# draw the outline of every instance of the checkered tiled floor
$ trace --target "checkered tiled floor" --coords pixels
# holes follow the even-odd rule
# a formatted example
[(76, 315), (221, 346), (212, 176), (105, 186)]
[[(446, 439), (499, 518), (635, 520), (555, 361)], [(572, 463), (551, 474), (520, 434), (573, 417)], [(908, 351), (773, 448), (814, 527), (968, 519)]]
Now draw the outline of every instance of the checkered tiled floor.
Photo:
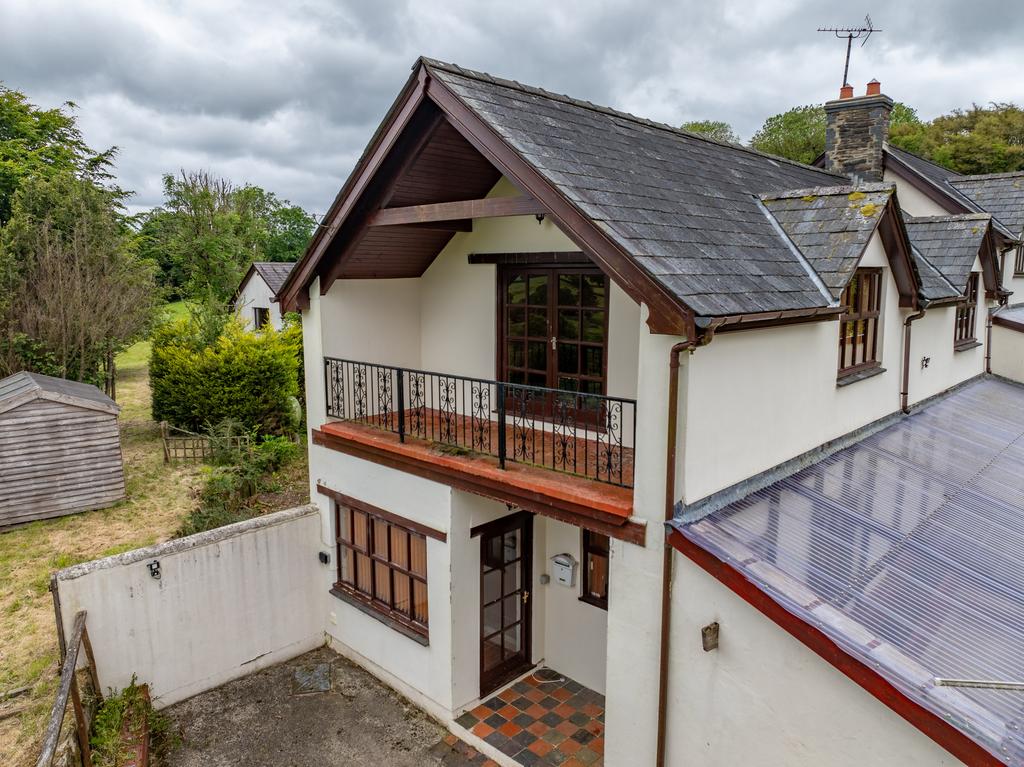
[(459, 724), (522, 765), (560, 765), (564, 767), (602, 765), (604, 750), (604, 696), (548, 669), (540, 669), (456, 719)]

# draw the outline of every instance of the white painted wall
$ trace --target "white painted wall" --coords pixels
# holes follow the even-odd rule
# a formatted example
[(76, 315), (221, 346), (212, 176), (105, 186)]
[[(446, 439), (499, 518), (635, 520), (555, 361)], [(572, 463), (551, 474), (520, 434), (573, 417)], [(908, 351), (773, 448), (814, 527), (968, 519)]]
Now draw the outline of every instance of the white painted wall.
[(1024, 333), (997, 325), (992, 326), (992, 357), (991, 362), (992, 372), (1018, 382), (1024, 383)]
[(1011, 249), (1007, 252), (998, 256), (1001, 260), (1002, 272), (1002, 286), (1013, 293), (1009, 300), (1009, 304), (1015, 304), (1024, 303), (1024, 276), (1015, 275), (1017, 247)]
[[(814, 322), (769, 329), (719, 333), (708, 346), (695, 350), (688, 367), (688, 394), (685, 405), (685, 464), (682, 486), (685, 503), (690, 503), (754, 475), (898, 410), (899, 401), (903, 310), (898, 307), (898, 295), (878, 234), (874, 235), (860, 264), (883, 267), (881, 362), (885, 373), (844, 386), (836, 385), (839, 326), (835, 321)], [(644, 401), (645, 408), (658, 405)]]
[[(360, 361), (416, 368), (421, 368), (420, 337), (420, 281), (416, 279), (400, 279), (378, 280), (372, 279), (340, 280), (334, 282), (327, 296), (318, 296), (322, 355)], [(307, 356), (306, 360), (322, 373), (322, 361)], [(311, 334), (312, 328), (304, 315), (304, 333)], [(310, 287), (311, 303), (315, 285)]]
[[(310, 585), (321, 579), (318, 558), (318, 514), (313, 507), (302, 507), (61, 570), (56, 574), (65, 636), (70, 639), (76, 613), (87, 610), (87, 625), (94, 650), (101, 686), (120, 689), (130, 683), (133, 674), (148, 684), (158, 706), (165, 706), (312, 649), (324, 642), (321, 593)], [(147, 565), (155, 560), (160, 564), (161, 579), (152, 578)]]
[[(737, 764), (841, 767), (927, 765), (960, 765), (958, 760), (863, 689), (687, 559), (676, 554), (673, 590), (673, 633), (669, 691), (668, 764), (731, 767)], [(716, 620), (720, 626), (720, 649), (703, 652), (700, 628)], [(641, 762), (605, 762), (610, 765)], [(646, 651), (656, 653), (656, 644)]]
[(887, 169), (883, 175), (883, 182), (889, 184), (895, 184), (898, 198), (901, 208), (910, 215), (914, 217), (948, 215), (961, 212), (940, 205), (901, 177)]
[[(584, 685), (603, 694), (606, 689), (606, 669), (608, 612), (580, 599), (582, 592), (582, 532), (580, 528), (552, 519), (537, 517), (535, 521), (535, 535), (538, 539), (535, 571), (553, 576), (548, 584), (537, 586), (535, 593), (538, 597), (534, 612), (543, 614), (543, 625), (535, 625), (535, 632), (542, 641), (542, 652), (540, 656), (548, 666)], [(551, 557), (562, 553), (570, 553), (577, 562), (576, 581), (572, 587), (560, 585), (554, 581)]]
[(254, 308), (261, 308), (268, 309), (270, 314), (270, 321), (275, 329), (280, 330), (284, 325), (279, 303), (274, 300), (274, 294), (258, 272), (254, 272), (238, 296), (235, 302), (235, 308), (245, 326), (252, 329), (254, 325)]

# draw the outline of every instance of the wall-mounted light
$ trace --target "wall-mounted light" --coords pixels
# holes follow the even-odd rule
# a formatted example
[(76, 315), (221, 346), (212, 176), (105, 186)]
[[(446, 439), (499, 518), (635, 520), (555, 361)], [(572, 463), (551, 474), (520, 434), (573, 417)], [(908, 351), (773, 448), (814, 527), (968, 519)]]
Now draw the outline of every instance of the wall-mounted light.
[(318, 552), (318, 557), (321, 564), (328, 565), (330, 562), (330, 556), (329, 552), (323, 551)]
[(545, 214), (541, 213), (539, 214), (535, 214), (535, 217), (539, 225), (542, 224), (545, 219)]
[(921, 368), (924, 369), (929, 367), (930, 361), (930, 357), (926, 356), (924, 356), (921, 360)]
[(718, 648), (719, 644), (719, 626), (718, 622), (714, 622), (701, 629), (702, 645), (704, 651), (709, 652)]
[(151, 577), (156, 580), (161, 580), (161, 568), (160, 564), (158, 560), (154, 560), (146, 565), (148, 569)]

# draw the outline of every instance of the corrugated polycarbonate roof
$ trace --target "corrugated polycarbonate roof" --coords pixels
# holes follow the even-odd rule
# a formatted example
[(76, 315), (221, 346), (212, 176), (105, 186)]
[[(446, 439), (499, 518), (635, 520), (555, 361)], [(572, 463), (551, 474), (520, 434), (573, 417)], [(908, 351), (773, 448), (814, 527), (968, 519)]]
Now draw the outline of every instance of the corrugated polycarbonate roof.
[(694, 523), (672, 523), (684, 536), (736, 569), (793, 614), (823, 631), (854, 657), (876, 670), (906, 695), (955, 726), (1007, 764), (1024, 765), (1024, 692), (935, 685), (936, 678), (1024, 682), (1024, 388), (996, 378), (973, 382), (953, 394), (835, 454)]

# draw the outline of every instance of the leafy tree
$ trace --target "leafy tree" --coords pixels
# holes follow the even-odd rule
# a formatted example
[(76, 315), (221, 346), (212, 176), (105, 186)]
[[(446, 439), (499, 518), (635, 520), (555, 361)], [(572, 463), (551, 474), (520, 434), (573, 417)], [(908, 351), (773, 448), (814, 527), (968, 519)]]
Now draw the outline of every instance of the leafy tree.
[(301, 256), (315, 225), (313, 219), (301, 209), (256, 186), (235, 187), (231, 182), (204, 172), (182, 172), (180, 176), (164, 175), (165, 204), (144, 215), (140, 228), (143, 250), (160, 265), (162, 283), (176, 293), (205, 304), (227, 301), (251, 261), (292, 261)]
[(911, 132), (894, 132), (891, 140), (896, 145), (926, 157), (957, 172), (968, 174), (977, 174), (1012, 171), (1024, 169), (1024, 110), (1012, 103), (994, 103), (985, 108), (975, 105), (966, 110), (958, 109), (920, 125), (918, 130)]
[[(768, 118), (751, 139), (751, 146), (760, 151), (808, 164), (812, 163), (825, 150), (826, 116), (823, 105), (807, 105), (793, 108), (788, 111)], [(891, 121), (892, 129), (908, 125), (908, 132), (914, 126), (921, 124), (915, 110), (898, 102), (894, 105)]]
[(71, 111), (75, 106), (73, 102), (66, 102), (61, 108), (41, 110), (29, 102), (24, 94), (0, 84), (0, 226), (4, 226), (11, 217), (14, 196), (20, 185), (27, 179), (33, 177), (49, 178), (68, 173), (99, 183), (107, 183), (112, 178), (110, 168), (116, 154), (116, 147), (97, 153), (90, 149), (84, 142)]
[(825, 133), (826, 119), (824, 109), (821, 105), (808, 105), (793, 108), (783, 113), (769, 117), (751, 139), (751, 145), (754, 149), (774, 155), (809, 164), (825, 150)]
[(740, 137), (735, 133), (731, 125), (725, 121), (709, 120), (698, 120), (684, 123), (680, 126), (683, 130), (704, 135), (715, 140), (727, 143), (740, 144)]
[(0, 293), (5, 299), (0, 308), (0, 377), (26, 367), (46, 373), (101, 384), (101, 372), (105, 367), (109, 374), (114, 353), (139, 338), (147, 330), (159, 302), (154, 265), (138, 256), (134, 235), (120, 211), (119, 193), (68, 173), (24, 178), (14, 196), (11, 216), (0, 236)]

